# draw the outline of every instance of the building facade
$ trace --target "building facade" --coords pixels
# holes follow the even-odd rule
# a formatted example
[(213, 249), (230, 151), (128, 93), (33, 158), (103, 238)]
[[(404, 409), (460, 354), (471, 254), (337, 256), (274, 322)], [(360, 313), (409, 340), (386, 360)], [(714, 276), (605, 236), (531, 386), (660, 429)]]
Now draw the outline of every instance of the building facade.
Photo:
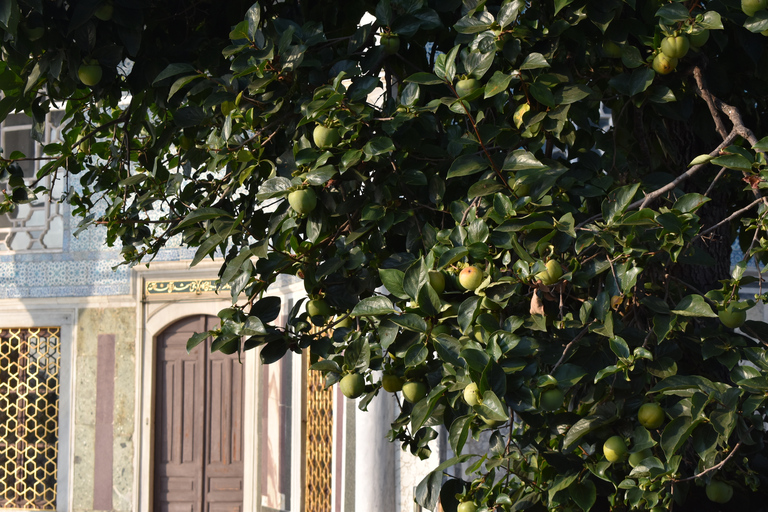
[[(210, 352), (203, 343), (187, 354), (186, 341), (192, 334), (216, 325), (218, 311), (230, 304), (229, 292), (215, 293), (219, 262), (203, 262), (190, 269), (193, 252), (172, 241), (149, 266), (123, 266), (119, 247), (106, 247), (104, 229), (97, 226), (76, 234), (77, 222), (59, 200), (72, 184), (64, 176), (52, 184), (53, 196), (41, 198), (0, 217), (0, 510), (113, 511), (378, 511), (414, 511), (413, 489), (428, 469), (437, 466), (444, 450), (435, 450), (429, 461), (418, 461), (384, 439), (390, 423), (397, 415), (395, 400), (376, 399), (365, 414), (335, 389), (324, 390), (319, 374), (307, 371), (307, 358), (293, 354), (272, 365), (261, 365), (255, 350), (233, 357)], [(0, 126), (0, 144), (8, 154), (15, 149), (40, 156), (30, 137), (31, 122), (22, 114), (12, 114)], [(303, 294), (302, 284), (284, 281), (270, 292), (282, 297), (286, 311)], [(46, 142), (59, 140), (55, 115), (46, 132)], [(23, 167), (25, 178), (33, 178), (37, 167), (29, 161)]]

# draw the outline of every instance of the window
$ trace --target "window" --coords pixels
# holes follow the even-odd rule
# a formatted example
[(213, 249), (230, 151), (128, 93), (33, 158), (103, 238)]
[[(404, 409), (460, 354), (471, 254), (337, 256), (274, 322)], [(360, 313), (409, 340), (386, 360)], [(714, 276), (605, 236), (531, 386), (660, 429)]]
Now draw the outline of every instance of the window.
[[(31, 252), (60, 251), (63, 245), (63, 222), (61, 205), (47, 196), (42, 196), (29, 203), (20, 205), (12, 212), (0, 216), (0, 254), (11, 252)], [(32, 139), (32, 119), (23, 113), (9, 115), (0, 125), (0, 146), (4, 158), (8, 158), (14, 151), (20, 151), (27, 158), (41, 158), (42, 146)], [(45, 143), (61, 141), (61, 120), (64, 112), (53, 112), (49, 116), (45, 131)], [(18, 162), (28, 183), (32, 182), (40, 166), (38, 160), (22, 160)], [(53, 190), (54, 195), (60, 195), (63, 189), (59, 182)], [(5, 189), (8, 183), (0, 183), (0, 189)], [(43, 185), (50, 186), (51, 182), (49, 177)]]
[(60, 388), (59, 384), (60, 356), (60, 329), (52, 327), (23, 329), (0, 329), (0, 508), (31, 510), (55, 510), (57, 489), (58, 425)]

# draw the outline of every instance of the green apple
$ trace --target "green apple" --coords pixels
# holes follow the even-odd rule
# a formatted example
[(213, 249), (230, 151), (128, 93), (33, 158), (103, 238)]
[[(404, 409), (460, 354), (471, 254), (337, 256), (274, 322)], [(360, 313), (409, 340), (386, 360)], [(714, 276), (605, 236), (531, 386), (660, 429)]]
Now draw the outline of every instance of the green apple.
[(540, 399), (540, 404), (542, 409), (546, 411), (554, 411), (562, 407), (564, 397), (564, 393), (558, 388), (552, 388), (543, 392)]
[(108, 21), (112, 19), (114, 7), (112, 0), (107, 0), (99, 5), (94, 13), (95, 17), (103, 21)]
[(727, 327), (733, 329), (741, 327), (746, 320), (747, 314), (745, 310), (735, 309), (733, 302), (724, 309), (718, 312), (718, 316), (722, 323)]
[(456, 92), (459, 97), (463, 97), (470, 94), (479, 88), (481, 84), (477, 79), (473, 78), (469, 78), (460, 80), (456, 83), (455, 88)]
[(316, 146), (321, 149), (325, 149), (335, 147), (340, 141), (340, 137), (338, 129), (324, 126), (325, 125), (317, 125), (313, 131), (313, 140)]
[(563, 273), (563, 270), (560, 264), (555, 260), (548, 260), (545, 265), (546, 269), (536, 274), (536, 278), (541, 281), (545, 285), (550, 286), (554, 284), (559, 280)]
[(665, 415), (664, 411), (661, 406), (655, 403), (647, 403), (640, 406), (638, 413), (638, 420), (643, 427), (650, 429), (657, 429), (664, 423)]
[(652, 452), (648, 449), (647, 449), (632, 453), (629, 456), (628, 461), (631, 467), (636, 467), (645, 459), (652, 456)]
[(427, 394), (427, 386), (423, 382), (415, 380), (409, 380), (402, 385), (402, 392), (405, 400), (411, 403), (415, 403), (424, 398)]
[(678, 36), (669, 36), (663, 39), (660, 46), (662, 51), (667, 57), (676, 59), (683, 58), (688, 52), (690, 47), (690, 43), (688, 39), (685, 35), (680, 35)]
[(657, 55), (654, 59), (652, 65), (653, 69), (659, 74), (664, 75), (671, 73), (676, 67), (679, 59), (669, 57), (662, 52)]
[(610, 462), (616, 462), (623, 459), (627, 453), (627, 447), (623, 438), (617, 435), (611, 437), (607, 440), (605, 442), (603, 446), (603, 452), (606, 459)]
[(445, 277), (442, 272), (435, 270), (428, 271), (428, 276), (429, 282), (431, 286), (435, 291), (439, 295), (443, 293), (446, 285), (445, 281)]
[(391, 374), (384, 374), (382, 378), (382, 387), (385, 391), (394, 393), (403, 389), (403, 381), (399, 376)]
[(463, 397), (466, 403), (470, 406), (474, 406), (482, 403), (482, 396), (476, 383), (472, 382), (466, 386), (463, 391)]
[(97, 61), (92, 61), (88, 64), (83, 64), (78, 69), (78, 78), (84, 85), (92, 87), (96, 85), (101, 81), (103, 73), (101, 67)]
[(359, 374), (348, 374), (342, 378), (340, 382), (340, 387), (342, 394), (348, 398), (357, 398), (363, 394), (365, 390), (365, 384), (364, 377)]
[(324, 317), (329, 317), (333, 314), (332, 310), (325, 300), (321, 299), (311, 299), (307, 304), (306, 308), (307, 312), (311, 317), (315, 317), (319, 316)]
[(476, 512), (477, 508), (477, 505), (472, 501), (463, 501), (458, 505), (457, 510), (457, 512)]
[(400, 46), (400, 38), (397, 34), (391, 33), (385, 33), (380, 36), (380, 42), (385, 54), (392, 55), (398, 53)]
[(733, 487), (725, 482), (713, 480), (706, 487), (706, 496), (712, 501), (716, 503), (727, 503), (733, 497)]
[(620, 58), (622, 55), (622, 49), (618, 44), (613, 41), (606, 39), (602, 45), (603, 53), (606, 57), (613, 58)]
[(754, 16), (756, 12), (766, 9), (768, 5), (768, 0), (741, 0), (741, 8), (744, 13), (748, 16)]
[(474, 290), (479, 287), (483, 280), (484, 276), (482, 271), (475, 266), (467, 266), (459, 273), (459, 284), (467, 290)]
[(309, 188), (292, 191), (288, 196), (288, 202), (293, 210), (302, 215), (308, 214), (315, 209), (317, 202), (317, 198), (315, 192), (310, 188)]

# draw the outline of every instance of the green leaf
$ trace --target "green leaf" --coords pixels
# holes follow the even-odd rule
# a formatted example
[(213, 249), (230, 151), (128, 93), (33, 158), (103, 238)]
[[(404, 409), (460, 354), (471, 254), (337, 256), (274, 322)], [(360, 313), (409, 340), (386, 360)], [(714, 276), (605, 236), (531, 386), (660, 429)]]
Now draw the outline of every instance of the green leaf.
[(667, 424), (662, 433), (660, 443), (667, 459), (670, 460), (690, 437), (691, 432), (695, 426), (690, 417), (677, 417)]
[(232, 218), (232, 215), (228, 212), (218, 208), (204, 207), (193, 211), (184, 218), (177, 226), (179, 229), (208, 220), (221, 218), (223, 217), (228, 218)]
[(405, 79), (405, 82), (411, 82), (424, 85), (431, 85), (444, 84), (445, 82), (443, 79), (439, 78), (435, 75), (430, 73), (419, 72), (412, 75)]
[(556, 15), (564, 8), (568, 5), (572, 3), (574, 0), (554, 0), (555, 9), (554, 11), (554, 15)]
[(403, 286), (404, 272), (396, 269), (379, 269), (379, 275), (382, 283), (390, 293), (399, 298), (403, 299), (407, 299), (410, 297), (404, 291)]
[(437, 265), (438, 269), (442, 269), (447, 267), (459, 261), (467, 256), (469, 252), (467, 248), (463, 246), (450, 249), (441, 255)]
[(211, 336), (213, 334), (209, 331), (200, 333), (196, 333), (192, 336), (190, 338), (187, 342), (186, 347), (187, 353), (191, 353), (191, 350)]
[(470, 415), (460, 416), (454, 420), (449, 429), (449, 443), (454, 453), (461, 454), (462, 451), (468, 437), (469, 431), (474, 415)]
[(443, 480), (443, 471), (446, 469), (469, 460), (473, 455), (466, 454), (451, 458), (442, 463), (434, 470), (421, 480), (414, 490), (414, 500), (423, 507), (429, 510), (434, 510), (439, 497), (439, 493)]
[(569, 84), (557, 89), (554, 95), (554, 100), (556, 104), (563, 105), (575, 103), (588, 97), (593, 93), (592, 89), (583, 84)]
[(713, 157), (708, 154), (703, 154), (696, 157), (689, 163), (689, 167), (696, 165), (699, 165), (707, 163), (711, 161), (714, 157)]
[(752, 162), (751, 162), (743, 156), (739, 154), (730, 154), (713, 158), (710, 163), (716, 165), (736, 170), (745, 171), (750, 171), (752, 168)]
[(192, 65), (185, 63), (174, 63), (169, 65), (161, 72), (160, 72), (153, 82), (153, 85), (156, 85), (163, 80), (183, 73), (192, 73), (196, 71)]
[(488, 82), (485, 87), (484, 96), (487, 99), (507, 90), (511, 81), (515, 78), (510, 74), (503, 73), (499, 71), (496, 71)]
[(489, 166), (488, 161), (485, 157), (477, 155), (465, 155), (457, 158), (451, 165), (446, 176), (447, 179), (464, 176), (475, 174), (481, 171), (486, 170)]
[(167, 100), (169, 100), (172, 96), (186, 85), (190, 83), (196, 79), (204, 77), (201, 75), (192, 75), (188, 76), (182, 77), (176, 80), (171, 87), (168, 95)]
[(363, 316), (377, 316), (391, 314), (395, 312), (392, 302), (388, 298), (381, 296), (372, 296), (361, 300), (353, 309), (350, 315), (354, 317)]
[(545, 68), (550, 67), (550, 65), (545, 58), (541, 53), (533, 52), (528, 54), (525, 59), (520, 68), (520, 70), (528, 70)]
[(639, 183), (623, 186), (611, 192), (602, 204), (602, 215), (604, 220), (609, 223), (615, 222), (619, 216), (623, 214), (634, 198), (639, 188)]
[(671, 312), (680, 316), (703, 317), (716, 318), (718, 315), (713, 311), (711, 306), (706, 301), (702, 295), (694, 294), (684, 297)]
[(585, 479), (568, 487), (569, 493), (574, 502), (585, 512), (589, 511), (596, 502), (596, 488), (594, 483), (590, 479)]
[(490, 195), (505, 189), (505, 186), (499, 183), (495, 180), (482, 180), (475, 183), (470, 187), (467, 195), (468, 199)]
[(390, 138), (382, 136), (371, 139), (366, 145), (365, 144), (363, 151), (368, 158), (393, 151), (395, 150), (395, 146)]
[(690, 193), (682, 196), (674, 203), (673, 209), (677, 210), (683, 213), (692, 213), (712, 199), (697, 193)]
[(395, 324), (406, 329), (417, 332), (424, 333), (427, 331), (427, 325), (424, 319), (419, 315), (412, 313), (405, 313), (407, 314), (398, 315), (390, 317), (390, 321)]

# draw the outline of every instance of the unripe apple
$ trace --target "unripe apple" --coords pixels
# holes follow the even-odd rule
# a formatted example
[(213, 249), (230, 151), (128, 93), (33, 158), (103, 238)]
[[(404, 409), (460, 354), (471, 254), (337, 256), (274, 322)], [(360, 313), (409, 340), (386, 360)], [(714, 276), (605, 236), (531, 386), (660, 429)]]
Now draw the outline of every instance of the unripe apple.
[(484, 276), (481, 270), (474, 266), (467, 266), (459, 273), (459, 284), (467, 290), (474, 290), (479, 287), (483, 280)]
[(741, 0), (741, 8), (744, 13), (748, 16), (754, 16), (756, 12), (766, 9), (766, 6), (768, 6), (768, 0)]
[(606, 459), (610, 462), (616, 462), (624, 458), (627, 453), (627, 447), (623, 438), (617, 435), (611, 437), (607, 440), (605, 442), (603, 446), (603, 452)]
[(716, 503), (727, 503), (733, 497), (733, 487), (725, 482), (713, 480), (706, 487), (706, 496), (712, 501)]
[(545, 265), (546, 269), (536, 274), (536, 278), (541, 281), (545, 285), (550, 286), (554, 284), (559, 280), (563, 273), (561, 265), (555, 260), (548, 260)]
[(677, 65), (678, 59), (669, 57), (662, 52), (657, 55), (654, 59), (652, 65), (653, 69), (658, 73), (664, 75), (671, 73)]
[(380, 42), (385, 54), (392, 55), (398, 53), (400, 46), (400, 38), (397, 34), (391, 33), (385, 33), (380, 36)]
[(321, 299), (311, 299), (307, 304), (306, 309), (308, 314), (312, 317), (320, 316), (325, 317), (329, 317), (333, 314), (332, 310), (325, 300)]
[(746, 311), (735, 309), (733, 304), (729, 304), (726, 308), (718, 312), (718, 316), (722, 323), (727, 327), (733, 329), (741, 327), (746, 320), (747, 315)]
[(403, 396), (405, 400), (411, 403), (415, 403), (424, 398), (427, 394), (427, 387), (422, 381), (410, 380), (403, 384), (402, 389)]
[(99, 83), (103, 74), (101, 66), (99, 65), (97, 61), (91, 61), (91, 63), (81, 65), (78, 69), (78, 78), (85, 86), (93, 87)]
[(472, 382), (466, 386), (463, 391), (463, 397), (466, 402), (469, 406), (474, 406), (482, 403), (482, 397), (480, 393), (479, 394), (479, 389), (476, 383)]
[(293, 210), (302, 215), (312, 212), (316, 208), (317, 198), (315, 192), (310, 188), (309, 188), (292, 191), (288, 196), (288, 200), (290, 205)]
[(363, 394), (365, 390), (365, 384), (364, 377), (359, 374), (348, 374), (341, 379), (340, 384), (341, 393), (348, 398), (357, 398)]
[(327, 127), (323, 125), (317, 125), (313, 131), (313, 140), (316, 146), (321, 149), (325, 149), (335, 147), (340, 141), (339, 129)]
[(460, 80), (456, 83), (455, 88), (456, 92), (459, 97), (463, 97), (468, 95), (473, 92), (481, 86), (481, 83), (477, 79), (473, 78), (468, 78), (466, 79)]
[(540, 403), (542, 409), (546, 411), (554, 411), (560, 408), (562, 405), (564, 397), (564, 393), (558, 388), (552, 388), (543, 392), (541, 396)]
[(668, 57), (677, 59), (682, 58), (687, 54), (690, 47), (690, 43), (688, 39), (685, 35), (680, 35), (678, 36), (669, 36), (663, 39), (660, 46), (663, 53)]
[(401, 378), (396, 375), (389, 374), (385, 374), (382, 378), (382, 387), (385, 391), (393, 393), (399, 391), (403, 388), (403, 382)]
[(664, 422), (665, 416), (664, 411), (661, 406), (655, 403), (647, 403), (642, 405), (638, 411), (638, 420), (643, 427), (650, 429), (658, 429)]
[(445, 277), (442, 272), (435, 270), (429, 270), (428, 273), (429, 282), (431, 286), (435, 291), (439, 295), (443, 293), (445, 289)]

